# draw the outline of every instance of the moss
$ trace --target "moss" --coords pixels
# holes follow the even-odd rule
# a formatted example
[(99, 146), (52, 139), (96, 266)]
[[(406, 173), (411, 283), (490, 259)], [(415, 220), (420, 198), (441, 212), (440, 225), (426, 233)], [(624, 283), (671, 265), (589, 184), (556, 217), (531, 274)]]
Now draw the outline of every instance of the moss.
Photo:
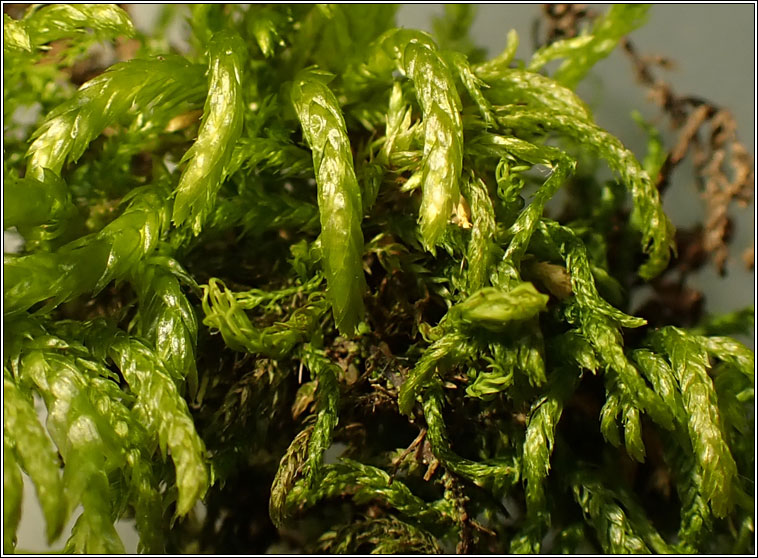
[[(681, 296), (687, 275), (699, 267), (693, 242), (718, 247), (717, 269), (724, 264), (724, 219), (709, 218), (703, 234), (677, 235), (662, 207), (662, 187), (705, 121), (721, 125), (726, 136), (711, 137), (714, 154), (732, 147), (740, 189), (753, 170), (733, 138), (733, 123), (714, 107), (683, 119), (679, 145), (667, 147), (655, 127), (636, 117), (649, 137), (649, 154), (641, 164), (619, 139), (595, 124), (591, 110), (572, 90), (595, 64), (622, 43), (644, 84), (654, 82), (626, 36), (645, 21), (646, 6), (615, 6), (591, 22), (592, 11), (551, 7), (549, 38), (528, 61), (514, 59), (519, 38), (511, 32), (505, 52), (489, 61), (468, 35), (471, 7), (449, 6), (432, 34), (395, 27), (391, 5), (199, 5), (192, 7), (190, 49), (176, 53), (160, 37), (135, 32), (128, 14), (116, 6), (33, 6), (19, 19), (4, 17), (6, 110), (37, 102), (44, 109), (30, 131), (9, 124), (4, 164), (6, 226), (15, 226), (27, 241), (23, 252), (4, 259), (4, 551), (14, 551), (25, 472), (36, 487), (51, 541), (64, 534), (70, 552), (122, 551), (114, 521), (134, 518), (144, 552), (309, 552), (648, 553), (749, 551), (753, 520), (754, 427), (747, 418), (753, 409), (754, 353), (729, 336), (752, 329), (752, 308), (721, 317), (677, 313), (678, 297), (640, 313), (630, 302), (649, 285), (662, 292), (676, 271)], [(117, 43), (119, 60), (76, 90), (74, 86), (94, 41)], [(709, 195), (724, 207), (717, 168), (705, 167)], [(45, 401), (49, 418), (42, 426), (31, 403), (35, 394)], [(84, 509), (69, 533), (60, 533), (79, 504)], [(606, 161), (614, 178), (600, 179), (597, 161)], [(158, 35), (178, 12), (167, 8)]]

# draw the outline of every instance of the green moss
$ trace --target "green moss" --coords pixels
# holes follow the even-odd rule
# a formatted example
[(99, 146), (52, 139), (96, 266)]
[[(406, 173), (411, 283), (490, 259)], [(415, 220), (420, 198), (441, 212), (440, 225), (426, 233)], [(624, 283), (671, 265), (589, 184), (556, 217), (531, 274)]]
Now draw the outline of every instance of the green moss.
[[(38, 102), (44, 110), (30, 131), (8, 127), (4, 166), (4, 220), (27, 240), (23, 252), (4, 257), (4, 551), (13, 552), (22, 507), (23, 471), (35, 486), (50, 542), (66, 536), (66, 551), (110, 553), (124, 550), (114, 526), (118, 519), (134, 519), (143, 552), (313, 552), (644, 553), (749, 551), (754, 515), (753, 352), (727, 335), (751, 331), (753, 309), (692, 323), (666, 322), (665, 313), (637, 317), (631, 299), (677, 266), (674, 231), (651, 175), (665, 171), (667, 148), (656, 129), (636, 117), (651, 140), (645, 163), (594, 121), (591, 110), (572, 90), (591, 68), (644, 20), (647, 6), (615, 6), (582, 34), (538, 49), (529, 62), (514, 59), (519, 38), (511, 31), (505, 52), (489, 61), (467, 34), (474, 15), (469, 6), (448, 6), (434, 34), (394, 27), (394, 7), (339, 5), (196, 5), (190, 10), (191, 49), (174, 53), (160, 35), (178, 12), (167, 9), (155, 37), (135, 32), (126, 12), (114, 6), (33, 6), (21, 20), (4, 16), (6, 110)], [(137, 58), (116, 62), (76, 89), (70, 68), (95, 41), (111, 41), (132, 38)], [(604, 183), (594, 175), (602, 159), (615, 177)], [(36, 394), (48, 409), (44, 426), (33, 408)], [(550, 207), (562, 189), (570, 198), (560, 211)], [(83, 508), (70, 533), (61, 532), (79, 505)], [(62, 51), (54, 63), (43, 61), (51, 45)], [(551, 76), (543, 68), (558, 57), (564, 61)]]

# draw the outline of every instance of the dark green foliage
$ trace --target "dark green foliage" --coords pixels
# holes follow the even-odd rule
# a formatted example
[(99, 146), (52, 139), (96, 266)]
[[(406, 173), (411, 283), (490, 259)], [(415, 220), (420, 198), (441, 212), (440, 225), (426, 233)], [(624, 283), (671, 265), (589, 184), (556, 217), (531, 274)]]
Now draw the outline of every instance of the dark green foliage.
[(654, 338), (654, 345), (667, 355), (682, 394), (682, 401), (687, 419), (687, 428), (695, 458), (702, 472), (702, 495), (710, 504), (714, 514), (718, 517), (724, 517), (733, 504), (733, 485), (736, 473), (736, 465), (726, 442), (717, 403), (717, 396), (712, 380), (707, 373), (709, 362), (707, 354), (702, 344), (685, 333), (673, 328), (667, 328), (657, 333)]
[(320, 540), (322, 550), (327, 553), (342, 554), (361, 551), (370, 549), (372, 554), (395, 554), (402, 553), (425, 554), (441, 554), (441, 549), (433, 537), (428, 533), (410, 524), (397, 519), (389, 515), (387, 518), (371, 519), (350, 524), (335, 532), (328, 532), (323, 535)]
[(310, 489), (306, 488), (306, 483), (302, 480), (294, 486), (287, 497), (287, 507), (311, 507), (321, 500), (347, 494), (351, 495), (357, 503), (378, 499), (409, 519), (413, 519), (433, 530), (439, 530), (440, 524), (446, 522), (446, 516), (450, 514), (448, 502), (441, 500), (428, 504), (412, 493), (408, 487), (399, 481), (392, 481), (387, 473), (378, 468), (361, 464), (352, 460), (343, 458), (337, 464), (325, 466), (322, 481)]
[(615, 483), (611, 482), (602, 483), (592, 474), (585, 470), (578, 468), (570, 482), (575, 499), (581, 508), (589, 524), (594, 528), (602, 550), (608, 554), (653, 553), (670, 554), (672, 550), (646, 518), (644, 512), (626, 492), (623, 488), (609, 488)]
[(308, 487), (312, 487), (319, 482), (322, 475), (324, 456), (331, 445), (334, 430), (338, 423), (339, 409), (339, 387), (337, 381), (340, 368), (323, 355), (308, 346), (303, 348), (302, 362), (310, 371), (318, 386), (315, 393), (316, 403), (316, 416), (314, 426), (308, 443), (307, 456), (304, 466), (304, 481)]
[[(45, 519), (45, 537), (70, 552), (123, 553), (115, 521), (134, 521), (141, 553), (193, 553), (648, 553), (753, 551), (754, 353), (729, 335), (751, 333), (753, 308), (679, 327), (637, 312), (631, 302), (654, 279), (675, 269), (675, 236), (654, 180), (665, 166), (667, 150), (657, 130), (637, 117), (649, 137), (649, 154), (643, 163), (617, 138), (594, 123), (592, 112), (573, 90), (583, 77), (646, 17), (645, 5), (615, 5), (583, 34), (539, 48), (530, 60), (515, 60), (518, 38), (512, 31), (504, 52), (489, 61), (468, 35), (474, 8), (449, 4), (433, 34), (394, 27), (394, 5), (193, 5), (189, 11), (190, 48), (180, 54), (161, 36), (180, 10), (166, 6), (153, 36), (135, 32), (125, 11), (115, 5), (55, 5), (31, 7), (20, 20), (4, 15), (5, 102), (4, 221), (25, 239), (21, 252), (4, 256), (4, 552), (12, 553), (23, 506), (23, 472), (33, 484)], [(78, 81), (74, 76), (97, 41), (116, 42), (119, 61)], [(38, 104), (42, 111), (30, 128), (9, 119), (16, 109)], [(603, 160), (616, 178), (602, 183), (594, 174)], [(561, 211), (552, 207), (561, 188), (569, 194)], [(35, 409), (35, 397), (47, 410), (44, 426)], [(542, 68), (562, 58), (552, 76)]]
[(576, 387), (577, 378), (568, 367), (559, 370), (551, 379), (551, 384), (547, 393), (532, 404), (529, 415), (523, 448), (522, 469), (522, 476), (526, 485), (525, 496), (529, 524), (523, 537), (515, 537), (511, 545), (511, 550), (518, 553), (539, 552), (546, 529), (551, 523), (550, 512), (547, 506), (545, 482), (550, 472), (550, 460), (555, 441), (556, 429), (562, 413), (565, 402)]
[(508, 457), (479, 462), (464, 458), (457, 454), (451, 449), (442, 414), (441, 394), (439, 389), (431, 389), (426, 398), (424, 406), (424, 414), (428, 429), (427, 435), (432, 450), (442, 465), (451, 472), (491, 491), (496, 498), (503, 498), (510, 487), (517, 482), (519, 474), (517, 464), (513, 458)]

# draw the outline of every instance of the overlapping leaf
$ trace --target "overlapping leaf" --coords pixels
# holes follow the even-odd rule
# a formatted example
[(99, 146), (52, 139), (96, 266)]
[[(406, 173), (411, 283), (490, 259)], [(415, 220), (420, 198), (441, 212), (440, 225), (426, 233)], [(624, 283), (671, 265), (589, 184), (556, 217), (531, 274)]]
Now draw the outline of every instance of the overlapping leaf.
[(349, 141), (342, 114), (336, 98), (323, 81), (325, 76), (312, 72), (303, 72), (296, 77), (292, 90), (292, 99), (306, 139), (313, 153), (313, 164), (317, 182), (323, 256), (322, 263), (327, 282), (327, 290), (337, 328), (344, 334), (352, 334), (363, 314), (363, 297), (365, 282), (362, 269), (363, 235), (361, 230), (362, 212), (361, 194), (357, 183)]
[(191, 149), (187, 151), (182, 160), (188, 162), (176, 190), (176, 197), (173, 209), (172, 221), (179, 226), (187, 220), (193, 232), (197, 235), (214, 204), (217, 192), (225, 176), (225, 168), (230, 159), (234, 145), (241, 133), (243, 120), (242, 61), (245, 57), (245, 45), (238, 35), (229, 31), (219, 33), (212, 38), (209, 45), (209, 63), (208, 92), (198, 137)]
[(48, 169), (59, 175), (66, 162), (78, 160), (92, 140), (107, 127), (125, 117), (134, 105), (143, 111), (149, 111), (152, 107), (166, 105), (170, 108), (185, 100), (197, 100), (202, 94), (202, 70), (181, 57), (168, 56), (153, 60), (136, 59), (114, 65), (106, 72), (84, 84), (70, 100), (60, 105), (48, 115), (42, 125), (32, 136), (33, 140), (28, 150), (27, 176), (44, 180), (44, 169)]

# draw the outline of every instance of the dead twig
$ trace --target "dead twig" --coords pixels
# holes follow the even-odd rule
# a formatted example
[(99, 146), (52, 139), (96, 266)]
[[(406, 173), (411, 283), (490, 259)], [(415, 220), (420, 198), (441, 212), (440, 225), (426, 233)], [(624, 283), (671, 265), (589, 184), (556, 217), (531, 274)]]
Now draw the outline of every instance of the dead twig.
[[(667, 188), (672, 171), (691, 153), (696, 175), (706, 206), (704, 233), (702, 237), (704, 251), (711, 255), (712, 262), (720, 274), (724, 276), (731, 230), (731, 223), (728, 213), (730, 204), (735, 201), (745, 208), (752, 199), (754, 174), (752, 157), (737, 139), (735, 118), (730, 112), (706, 100), (695, 97), (677, 95), (669, 84), (655, 77), (652, 70), (654, 66), (668, 67), (671, 63), (661, 58), (640, 56), (630, 39), (626, 38), (622, 40), (622, 47), (632, 61), (638, 81), (649, 89), (649, 97), (669, 118), (671, 127), (678, 132), (677, 140), (657, 178), (657, 186), (662, 193)], [(752, 266), (750, 258), (746, 265)]]

